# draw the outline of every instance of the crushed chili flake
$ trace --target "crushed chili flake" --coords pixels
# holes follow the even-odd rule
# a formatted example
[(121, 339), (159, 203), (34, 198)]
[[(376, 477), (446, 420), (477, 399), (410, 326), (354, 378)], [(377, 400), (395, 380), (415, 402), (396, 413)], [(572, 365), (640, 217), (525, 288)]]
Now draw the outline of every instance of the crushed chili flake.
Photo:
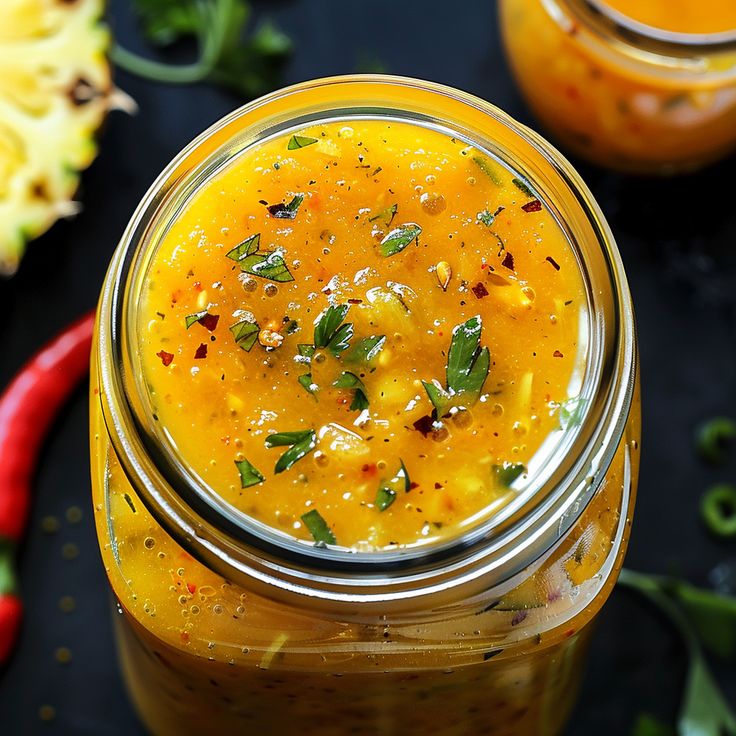
[(520, 208), (527, 213), (532, 212), (537, 212), (542, 210), (542, 203), (537, 199), (535, 199), (525, 204)]
[(475, 286), (471, 287), (471, 290), (478, 299), (481, 299), (489, 295), (489, 293), (484, 284), (479, 282)]
[(514, 260), (513, 256), (510, 252), (506, 252), (506, 254), (502, 262), (503, 266), (513, 271), (514, 270)]
[(219, 321), (219, 315), (215, 315), (207, 313), (198, 320), (201, 325), (211, 332), (215, 330)]
[(358, 298), (351, 298), (346, 301), (350, 304), (361, 304), (363, 300)]
[(413, 425), (414, 429), (422, 433), (423, 436), (426, 437), (434, 430), (434, 421), (430, 415), (424, 415), (414, 422)]
[(207, 352), (208, 348), (205, 343), (201, 343), (197, 349), (194, 356), (195, 359), (203, 359), (207, 357)]
[(174, 355), (163, 350), (155, 354), (161, 359), (163, 366), (169, 366), (172, 362), (174, 358)]
[(434, 488), (437, 489), (441, 489), (444, 487), (439, 482), (435, 482), (434, 484)]
[(558, 271), (560, 270), (560, 266), (551, 256), (547, 256), (545, 260), (548, 262)]
[(414, 481), (411, 481), (410, 483), (409, 490), (414, 490), (414, 489), (419, 487), (419, 483)]
[(555, 357), (559, 358), (564, 357), (562, 352), (558, 351), (560, 350), (555, 350), (553, 354), (553, 357)]
[(186, 586), (189, 592), (189, 593), (193, 595), (196, 591), (197, 587), (196, 584), (190, 583), (186, 583)]

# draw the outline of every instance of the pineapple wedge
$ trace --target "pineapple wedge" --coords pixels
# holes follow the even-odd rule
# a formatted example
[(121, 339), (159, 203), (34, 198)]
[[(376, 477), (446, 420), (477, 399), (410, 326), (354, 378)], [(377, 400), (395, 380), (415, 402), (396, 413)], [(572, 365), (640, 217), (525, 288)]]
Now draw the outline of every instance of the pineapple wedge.
[(72, 200), (79, 181), (79, 173), (92, 162), (96, 154), (95, 134), (110, 107), (114, 95), (106, 52), (110, 44), (110, 33), (101, 21), (105, 0), (0, 0), (0, 274), (10, 275), (16, 271), (27, 241), (45, 232), (58, 218), (76, 214), (79, 205)]

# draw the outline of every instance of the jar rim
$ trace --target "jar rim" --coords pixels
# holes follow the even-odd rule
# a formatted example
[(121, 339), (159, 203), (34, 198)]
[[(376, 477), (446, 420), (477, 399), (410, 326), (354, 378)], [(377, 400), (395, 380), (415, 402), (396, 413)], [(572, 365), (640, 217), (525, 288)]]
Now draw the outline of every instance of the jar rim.
[[(140, 203), (123, 236), (108, 273), (101, 301), (99, 361), (105, 423), (125, 473), (159, 523), (188, 551), (232, 580), (240, 573), (271, 588), (303, 594), (313, 600), (339, 602), (405, 600), (456, 587), (460, 581), (507, 579), (547, 551), (577, 519), (603, 478), (625, 428), (633, 398), (636, 358), (633, 312), (622, 265), (612, 235), (594, 198), (570, 164), (547, 142), (486, 101), (445, 86), (407, 78), (378, 75), (356, 75), (315, 80), (279, 90), (242, 107), (211, 126), (173, 159)], [(547, 496), (530, 496), (533, 506), (510, 514), (505, 527), (472, 529), (473, 534), (452, 538), (443, 546), (371, 553), (316, 549), (314, 545), (292, 544), (240, 528), (220, 509), (208, 506), (177, 473), (146, 431), (137, 397), (125, 377), (129, 281), (156, 217), (160, 217), (166, 198), (179, 189), (221, 149), (243, 125), (262, 125), (269, 106), (278, 108), (287, 119), (297, 113), (293, 98), (328, 90), (335, 99), (341, 94), (354, 95), (380, 106), (397, 99), (406, 87), (430, 97), (440, 95), (451, 104), (503, 128), (526, 149), (538, 156), (558, 185), (569, 189), (605, 260), (612, 300), (611, 345), (603, 346), (597, 358), (606, 376), (598, 375), (595, 386), (598, 414), (589, 411), (569, 442), (553, 477), (546, 479)], [(516, 554), (514, 560), (506, 559), (522, 540), (529, 542), (526, 555)], [(590, 467), (596, 467), (595, 478), (590, 478)], [(439, 118), (454, 129), (447, 116)], [(597, 314), (593, 326), (602, 327)], [(517, 171), (523, 162), (511, 163)], [(534, 177), (528, 177), (542, 191)]]

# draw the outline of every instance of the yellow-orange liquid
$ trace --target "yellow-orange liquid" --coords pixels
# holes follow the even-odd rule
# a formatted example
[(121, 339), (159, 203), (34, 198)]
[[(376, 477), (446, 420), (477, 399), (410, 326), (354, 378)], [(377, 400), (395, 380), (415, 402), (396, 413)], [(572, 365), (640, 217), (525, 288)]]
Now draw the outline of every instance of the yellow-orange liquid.
[(606, 0), (606, 4), (615, 10), (634, 20), (659, 29), (675, 32), (703, 34), (736, 31), (736, 4), (731, 0)]

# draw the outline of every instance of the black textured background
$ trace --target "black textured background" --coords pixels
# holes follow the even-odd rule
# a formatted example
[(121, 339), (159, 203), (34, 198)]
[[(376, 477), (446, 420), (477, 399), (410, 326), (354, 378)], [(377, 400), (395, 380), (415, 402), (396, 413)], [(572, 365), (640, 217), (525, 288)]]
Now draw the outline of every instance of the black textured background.
[[(702, 466), (693, 452), (692, 433), (698, 422), (715, 414), (736, 415), (736, 209), (733, 158), (697, 175), (662, 181), (626, 178), (578, 164), (581, 172), (598, 199), (616, 235), (628, 273), (638, 316), (643, 378), (644, 424), (640, 492), (627, 566), (644, 571), (674, 573), (707, 585), (717, 564), (727, 564), (736, 587), (736, 542), (717, 542), (708, 536), (698, 519), (699, 496), (713, 481), (736, 480), (736, 460), (716, 471)], [(27, 610), (21, 641), (10, 666), (0, 676), (0, 734), (52, 734), (137, 735), (142, 734), (123, 692), (113, 652), (106, 583), (98, 555), (89, 500), (86, 394), (78, 391), (44, 448), (35, 489), (36, 502), (21, 560), (23, 593)], [(32, 247), (17, 277), (0, 285), (0, 386), (4, 386), (33, 350), (94, 303), (112, 250), (137, 202), (162, 167), (188, 140), (242, 102), (235, 96), (205, 85), (178, 88), (157, 85), (120, 73), (117, 83), (139, 102), (139, 115), (112, 114), (102, 134), (100, 156), (83, 178), (81, 196), (86, 211), (76, 220), (59, 224)], [(259, 17), (267, 13), (295, 40), (296, 52), (286, 72), (285, 82), (362, 70), (379, 60), (387, 71), (446, 83), (485, 97), (525, 123), (535, 125), (514, 87), (500, 49), (494, 2), (447, 3), (430, 0), (274, 0), (254, 3)], [(662, 620), (628, 594), (618, 590), (602, 613), (580, 701), (568, 733), (572, 736), (620, 736), (628, 733), (638, 712), (648, 711), (674, 722), (685, 667), (679, 644)], [(110, 17), (117, 36), (129, 46), (143, 51), (127, 0), (112, 0)], [(736, 700), (736, 667), (715, 666), (729, 701)], [(40, 520), (50, 514), (62, 521), (57, 534), (43, 534)], [(67, 524), (64, 511), (74, 504), (85, 510), (81, 524)], [(43, 724), (37, 711), (46, 703), (57, 709), (54, 721)], [(58, 600), (68, 594), (76, 599), (76, 611), (62, 614)], [(69, 647), (73, 660), (64, 666), (54, 659), (57, 647)], [(62, 556), (63, 544), (77, 543), (80, 557), (69, 561)]]

